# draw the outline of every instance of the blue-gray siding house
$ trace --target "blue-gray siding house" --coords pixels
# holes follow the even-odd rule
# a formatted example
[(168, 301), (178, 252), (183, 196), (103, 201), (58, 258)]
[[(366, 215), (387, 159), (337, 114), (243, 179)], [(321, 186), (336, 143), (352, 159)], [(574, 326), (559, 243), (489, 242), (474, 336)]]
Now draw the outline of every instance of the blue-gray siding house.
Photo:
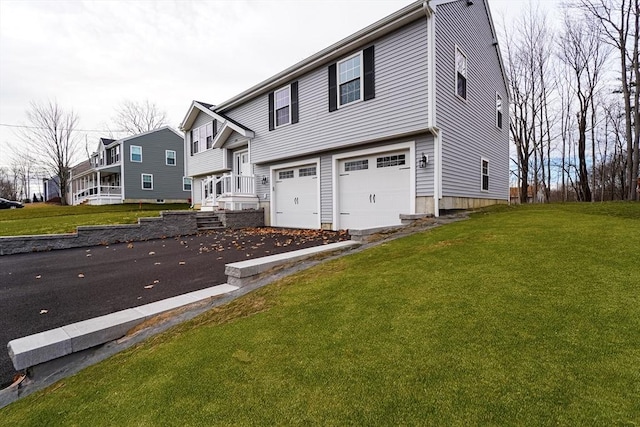
[(232, 98), (217, 105), (193, 101), (180, 127), (184, 134), (186, 175), (192, 178), (192, 199), (202, 210), (265, 208), (265, 224), (286, 227), (340, 229), (356, 229), (400, 224), (401, 214), (439, 214), (442, 210), (471, 208), (509, 201), (508, 89), (505, 73), (488, 4), (481, 0), (419, 0)]
[(170, 127), (166, 126), (154, 130), (116, 140), (101, 138), (95, 151), (89, 159), (73, 167), (69, 181), (68, 203), (74, 205), (85, 203), (97, 205), (127, 203), (185, 203), (189, 200), (191, 192), (191, 179), (185, 176), (184, 143), (182, 135)]

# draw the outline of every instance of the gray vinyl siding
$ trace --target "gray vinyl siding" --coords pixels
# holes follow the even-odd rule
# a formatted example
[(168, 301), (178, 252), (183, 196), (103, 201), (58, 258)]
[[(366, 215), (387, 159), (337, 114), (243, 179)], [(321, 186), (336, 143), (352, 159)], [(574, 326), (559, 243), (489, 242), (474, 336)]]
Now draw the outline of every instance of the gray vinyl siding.
[[(124, 183), (125, 199), (186, 199), (190, 198), (190, 192), (183, 191), (182, 180), (184, 173), (184, 144), (182, 138), (169, 129), (161, 130), (127, 140), (123, 143)], [(142, 146), (142, 163), (130, 162), (130, 149), (131, 145)], [(141, 178), (142, 173), (153, 175), (153, 190), (143, 190)], [(166, 155), (165, 150), (172, 150), (176, 152), (176, 166), (166, 166)]]
[[(191, 155), (191, 135), (190, 130), (185, 132), (185, 141), (184, 145), (186, 150), (187, 158), (187, 176), (196, 176), (210, 174), (224, 170), (223, 167), (223, 151), (219, 149), (212, 149), (206, 150), (206, 141), (200, 141), (199, 152)], [(199, 127), (214, 120), (211, 116), (201, 112), (196, 118), (191, 128)], [(218, 123), (218, 131), (220, 126), (222, 124)]]
[[(443, 196), (498, 199), (508, 199), (508, 126), (509, 122), (508, 97), (493, 40), (484, 1), (476, 1), (469, 7), (465, 1), (458, 1), (437, 6), (435, 17), (436, 21), (436, 85), (437, 123), (442, 132), (442, 182)], [(467, 101), (462, 100), (455, 95), (455, 48), (457, 44), (467, 56)], [(503, 97), (503, 127), (499, 130), (495, 125), (495, 101), (496, 91)], [(489, 192), (481, 191), (481, 158), (489, 159)]]
[[(416, 168), (416, 196), (433, 196), (434, 161), (434, 155), (433, 136), (430, 134), (424, 134), (415, 138), (416, 146), (414, 164)], [(423, 154), (428, 157), (428, 163), (425, 168), (418, 168), (419, 162)]]
[(328, 112), (328, 63), (298, 79), (299, 85), (299, 123), (280, 127), (272, 131), (268, 131), (268, 94), (264, 94), (239, 107), (223, 113), (254, 131), (255, 137), (251, 143), (251, 162), (256, 163), (266, 163), (330, 150), (424, 130), (427, 122), (428, 95), (427, 90), (427, 42), (426, 19), (420, 19), (374, 42), (375, 50), (375, 99), (348, 104), (334, 112)]
[(332, 155), (323, 155), (320, 159), (320, 183), (321, 223), (333, 223), (333, 194), (332, 190), (333, 180), (333, 174)]

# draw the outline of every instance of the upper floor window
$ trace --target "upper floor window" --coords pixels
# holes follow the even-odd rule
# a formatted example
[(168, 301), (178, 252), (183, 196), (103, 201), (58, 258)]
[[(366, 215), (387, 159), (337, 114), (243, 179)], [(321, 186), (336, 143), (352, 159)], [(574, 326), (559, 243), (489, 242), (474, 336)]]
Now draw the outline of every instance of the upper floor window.
[(296, 81), (285, 87), (269, 93), (268, 97), (269, 115), (269, 130), (271, 131), (278, 127), (285, 125), (298, 123), (299, 119), (298, 100), (298, 82)]
[(191, 153), (194, 154), (199, 152), (199, 128), (193, 128), (191, 132)]
[(183, 177), (183, 191), (191, 191), (192, 187), (192, 179), (189, 177)]
[(503, 114), (502, 113), (502, 98), (500, 94), (496, 93), (496, 126), (500, 129), (502, 129)]
[(109, 156), (108, 160), (108, 164), (113, 164), (119, 162), (120, 158), (120, 145), (116, 145), (116, 146), (108, 150), (108, 156)]
[(153, 176), (152, 174), (148, 174), (142, 173), (144, 174), (141, 174), (142, 185), (142, 189), (147, 190), (152, 190), (153, 188)]
[(176, 164), (176, 151), (170, 150), (165, 150), (166, 161), (166, 165), (173, 166), (177, 165)]
[(375, 98), (375, 71), (374, 46), (370, 46), (362, 51), (328, 66), (329, 96), (329, 112), (334, 111), (341, 107), (351, 103), (364, 100), (365, 101)]
[(275, 104), (275, 125), (276, 127), (288, 124), (290, 123), (290, 87), (288, 86), (284, 88), (274, 92)]
[(488, 191), (489, 189), (489, 164), (488, 160), (484, 159), (481, 159), (481, 174), (482, 178), (481, 185), (481, 190), (484, 191)]
[(142, 147), (133, 145), (130, 148), (130, 161), (133, 162), (142, 162)]
[(338, 63), (338, 75), (339, 105), (342, 106), (352, 102), (361, 100), (361, 93), (360, 89), (361, 77), (361, 56), (359, 52), (358, 54), (341, 62)]
[(212, 121), (201, 126), (192, 128), (191, 133), (191, 154), (195, 154), (205, 149), (209, 149), (213, 147), (213, 141), (216, 131), (215, 121)]
[(466, 55), (462, 52), (458, 46), (456, 46), (455, 55), (456, 84), (456, 95), (466, 100), (467, 98), (467, 60)]

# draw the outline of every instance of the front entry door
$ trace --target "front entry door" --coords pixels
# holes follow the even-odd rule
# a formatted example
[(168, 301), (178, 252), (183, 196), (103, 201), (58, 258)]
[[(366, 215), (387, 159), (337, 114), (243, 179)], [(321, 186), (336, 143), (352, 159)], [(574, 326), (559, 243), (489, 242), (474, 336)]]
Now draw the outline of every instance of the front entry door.
[(249, 156), (248, 151), (244, 150), (245, 151), (234, 152), (234, 168), (233, 172), (235, 176), (234, 183), (234, 192), (236, 193), (249, 194), (250, 192), (248, 179), (243, 179), (243, 176), (247, 177), (251, 175), (251, 166), (249, 162)]

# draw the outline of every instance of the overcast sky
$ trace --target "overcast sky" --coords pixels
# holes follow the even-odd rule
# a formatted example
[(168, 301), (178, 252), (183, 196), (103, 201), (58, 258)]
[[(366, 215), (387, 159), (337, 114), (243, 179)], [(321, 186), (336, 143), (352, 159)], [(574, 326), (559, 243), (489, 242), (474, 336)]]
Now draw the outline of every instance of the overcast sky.
[[(74, 109), (80, 119), (78, 129), (86, 130), (90, 148), (107, 127), (114, 128), (112, 121), (117, 106), (125, 100), (154, 102), (168, 114), (170, 125), (177, 128), (193, 99), (217, 104), (260, 82), (337, 41), (410, 4), (413, 0), (300, 0), (296, 1), (236, 0), (133, 0), (124, 1), (0, 0), (0, 166), (9, 166), (12, 154), (11, 146), (20, 142), (15, 126), (27, 124), (25, 112), (31, 101), (43, 102), (54, 100), (66, 110)], [(526, 0), (488, 0), (497, 26), (501, 25), (505, 14), (510, 21), (526, 4)], [(552, 6), (555, 1), (541, 0)]]

